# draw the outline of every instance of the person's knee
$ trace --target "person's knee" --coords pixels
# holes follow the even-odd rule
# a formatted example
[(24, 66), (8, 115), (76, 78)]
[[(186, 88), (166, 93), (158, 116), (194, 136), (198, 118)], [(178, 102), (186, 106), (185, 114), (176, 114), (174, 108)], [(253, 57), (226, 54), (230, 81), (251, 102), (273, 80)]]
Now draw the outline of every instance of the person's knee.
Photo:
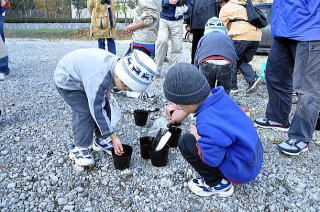
[(184, 155), (186, 154), (191, 151), (189, 149), (188, 147), (191, 143), (190, 140), (191, 140), (193, 135), (189, 133), (187, 133), (183, 134), (180, 138), (179, 143), (179, 149), (183, 156)]

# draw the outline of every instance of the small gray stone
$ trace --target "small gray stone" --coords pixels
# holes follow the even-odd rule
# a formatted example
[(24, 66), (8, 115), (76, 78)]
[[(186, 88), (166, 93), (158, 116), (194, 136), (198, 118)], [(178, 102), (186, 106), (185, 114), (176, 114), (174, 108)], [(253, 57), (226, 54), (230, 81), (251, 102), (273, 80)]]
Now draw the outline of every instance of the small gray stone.
[(86, 212), (90, 212), (94, 211), (92, 207), (88, 207), (83, 210)]
[(58, 181), (58, 177), (54, 174), (52, 172), (49, 176), (52, 181), (57, 182)]
[(65, 198), (59, 198), (58, 200), (58, 204), (61, 205), (66, 205), (68, 202), (69, 201)]
[(78, 187), (77, 186), (75, 190), (79, 193), (82, 193), (84, 190), (84, 188), (79, 186)]
[(79, 173), (84, 171), (84, 167), (80, 166), (79, 167), (76, 163), (74, 166), (74, 170)]
[(16, 136), (15, 138), (14, 136), (14, 141), (17, 142), (18, 142), (22, 139), (18, 136)]
[(4, 150), (0, 152), (2, 156), (3, 155), (6, 155), (10, 152), (8, 150)]
[(122, 202), (122, 204), (126, 207), (130, 207), (131, 203), (132, 203), (130, 199), (124, 199)]
[(73, 205), (67, 205), (63, 207), (63, 210), (69, 211), (73, 211), (74, 207)]
[(169, 187), (173, 185), (173, 182), (171, 180), (164, 178), (163, 178), (160, 183), (160, 186), (163, 188)]
[(12, 189), (16, 187), (16, 183), (14, 182), (10, 183), (7, 185), (8, 190), (9, 189)]

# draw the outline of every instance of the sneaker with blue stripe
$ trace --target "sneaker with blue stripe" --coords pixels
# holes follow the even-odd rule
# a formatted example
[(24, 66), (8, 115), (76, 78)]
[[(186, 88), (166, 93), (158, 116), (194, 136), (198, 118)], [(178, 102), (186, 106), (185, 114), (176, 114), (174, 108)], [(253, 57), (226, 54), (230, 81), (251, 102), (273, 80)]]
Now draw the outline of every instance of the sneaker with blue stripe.
[(68, 154), (70, 159), (75, 161), (76, 164), (80, 166), (90, 166), (95, 164), (94, 160), (88, 149), (89, 148), (75, 147), (71, 149), (70, 149)]
[(95, 139), (93, 142), (93, 143), (92, 147), (94, 151), (105, 151), (107, 154), (112, 155), (112, 151), (113, 147), (112, 141), (110, 137), (109, 137), (105, 139), (99, 138)]
[(233, 194), (234, 190), (232, 183), (225, 179), (222, 179), (220, 183), (218, 185), (210, 187), (206, 183), (203, 178), (197, 178), (190, 180), (188, 183), (189, 189), (194, 193), (199, 196), (201, 196), (208, 197), (206, 196), (216, 195), (222, 197), (227, 197)]
[(304, 152), (308, 151), (309, 143), (310, 142), (306, 142), (295, 139), (290, 139), (277, 145), (277, 149), (283, 153), (289, 155), (295, 156), (301, 154), (299, 153)]

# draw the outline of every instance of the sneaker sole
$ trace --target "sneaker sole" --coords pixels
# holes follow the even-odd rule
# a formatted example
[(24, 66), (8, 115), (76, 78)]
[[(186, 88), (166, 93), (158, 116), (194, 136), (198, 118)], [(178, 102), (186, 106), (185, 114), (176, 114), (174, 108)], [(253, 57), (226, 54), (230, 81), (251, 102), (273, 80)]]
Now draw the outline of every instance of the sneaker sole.
[(226, 197), (231, 196), (234, 192), (234, 186), (231, 184), (230, 188), (228, 190), (221, 192), (203, 192), (203, 190), (201, 189), (198, 190), (198, 189), (193, 188), (188, 184), (190, 190), (195, 194), (199, 196), (206, 197), (213, 196), (211, 195), (216, 195), (220, 197)]
[(251, 88), (246, 91), (246, 94), (250, 94), (256, 92), (259, 86), (262, 84), (263, 81), (260, 77), (254, 84)]
[(288, 152), (284, 150), (280, 149), (278, 150), (285, 154), (292, 156), (296, 156), (301, 154), (300, 153), (308, 151), (308, 147), (305, 148), (299, 152), (297, 153)]
[(271, 129), (284, 132), (288, 132), (289, 128), (285, 128), (273, 126), (266, 126), (260, 125), (254, 122), (254, 126), (259, 128), (270, 129)]

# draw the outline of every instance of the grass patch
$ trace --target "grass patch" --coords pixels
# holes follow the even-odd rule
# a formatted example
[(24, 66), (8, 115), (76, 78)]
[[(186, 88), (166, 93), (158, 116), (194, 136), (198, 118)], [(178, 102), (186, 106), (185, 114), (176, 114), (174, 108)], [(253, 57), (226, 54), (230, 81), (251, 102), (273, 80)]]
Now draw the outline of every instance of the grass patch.
[[(38, 29), (9, 29), (5, 30), (5, 36), (8, 38), (30, 38), (51, 39), (68, 39), (87, 40), (91, 39), (89, 35), (89, 30), (88, 28), (76, 29), (67, 29), (55, 28), (57, 29), (49, 28), (42, 28)], [(116, 39), (121, 40), (131, 39), (131, 34), (125, 32), (125, 31), (121, 30), (117, 30), (116, 35)]]

